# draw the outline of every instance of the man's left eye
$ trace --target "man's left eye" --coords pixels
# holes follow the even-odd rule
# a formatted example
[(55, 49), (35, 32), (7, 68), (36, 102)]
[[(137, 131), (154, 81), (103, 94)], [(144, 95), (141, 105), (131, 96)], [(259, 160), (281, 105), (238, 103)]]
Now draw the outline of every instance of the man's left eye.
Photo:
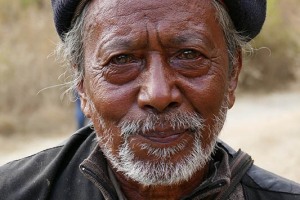
[(115, 56), (111, 59), (111, 61), (113, 64), (122, 65), (134, 62), (135, 60), (133, 56), (128, 54), (123, 54)]
[(185, 49), (181, 51), (180, 51), (176, 57), (179, 59), (188, 60), (192, 59), (196, 59), (200, 57), (201, 55), (201, 53), (195, 50), (191, 49)]

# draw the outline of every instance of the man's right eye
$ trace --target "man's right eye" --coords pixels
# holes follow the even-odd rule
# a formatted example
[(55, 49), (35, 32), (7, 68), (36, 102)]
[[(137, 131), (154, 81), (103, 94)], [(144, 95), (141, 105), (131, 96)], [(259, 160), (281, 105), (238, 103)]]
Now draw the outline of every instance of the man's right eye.
[(117, 55), (113, 57), (112, 56), (111, 63), (114, 64), (119, 65), (123, 65), (135, 62), (135, 60), (133, 56), (134, 55), (126, 54), (119, 54), (121, 55)]

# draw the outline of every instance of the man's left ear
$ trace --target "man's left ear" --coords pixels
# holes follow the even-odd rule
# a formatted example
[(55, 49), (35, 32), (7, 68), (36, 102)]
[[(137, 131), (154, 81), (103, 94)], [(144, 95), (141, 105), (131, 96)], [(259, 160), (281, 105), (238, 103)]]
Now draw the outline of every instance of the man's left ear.
[(242, 53), (240, 49), (237, 53), (236, 57), (236, 61), (232, 67), (232, 70), (230, 74), (229, 75), (228, 95), (228, 106), (230, 109), (234, 105), (235, 99), (235, 91), (237, 87), (239, 75), (242, 67)]

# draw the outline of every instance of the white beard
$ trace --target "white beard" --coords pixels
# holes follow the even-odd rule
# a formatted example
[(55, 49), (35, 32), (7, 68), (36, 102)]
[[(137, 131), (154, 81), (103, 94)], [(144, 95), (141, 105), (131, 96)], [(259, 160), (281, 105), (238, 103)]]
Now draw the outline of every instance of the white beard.
[[(208, 134), (212, 137), (210, 142), (204, 149), (202, 143), (202, 132), (204, 128), (204, 120), (195, 114), (176, 113), (165, 116), (162, 120), (160, 117), (152, 116), (143, 120), (131, 121), (123, 121), (120, 125), (121, 133), (125, 142), (119, 147), (118, 155), (113, 155), (111, 149), (111, 144), (113, 144), (113, 139), (111, 136), (111, 130), (103, 129), (105, 130), (104, 134), (98, 136), (99, 143), (104, 154), (109, 161), (116, 170), (123, 173), (128, 177), (144, 185), (171, 185), (180, 183), (180, 182), (189, 180), (193, 175), (207, 164), (213, 154), (218, 136), (222, 128), (226, 118), (226, 114), (228, 109), (227, 105), (227, 101), (224, 101), (218, 115), (214, 119), (214, 125), (206, 128), (211, 132)], [(156, 161), (152, 161), (138, 160), (130, 147), (128, 139), (129, 136), (138, 132), (151, 131), (157, 123), (162, 124), (167, 123), (174, 128), (190, 128), (194, 138), (191, 151), (187, 155), (183, 155), (181, 159), (175, 163), (170, 162), (170, 158), (191, 144), (189, 144), (184, 140), (175, 146), (166, 148), (155, 148), (148, 144), (139, 144), (139, 148), (147, 151), (148, 155), (154, 156)], [(99, 122), (103, 123), (104, 120), (99, 116)]]

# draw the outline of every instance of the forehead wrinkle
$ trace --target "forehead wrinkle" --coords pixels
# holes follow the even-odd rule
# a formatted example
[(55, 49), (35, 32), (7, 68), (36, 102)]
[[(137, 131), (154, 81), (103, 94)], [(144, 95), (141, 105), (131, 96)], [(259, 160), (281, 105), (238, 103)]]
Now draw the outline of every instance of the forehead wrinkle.
[[(153, 11), (153, 10), (157, 10), (162, 9), (158, 6), (154, 7), (154, 6), (150, 8), (146, 7), (148, 8), (141, 8), (141, 7), (133, 9), (125, 9), (124, 11), (124, 8), (120, 9), (119, 8), (117, 9), (118, 17), (120, 17), (118, 16), (127, 17), (133, 15), (141, 14), (145, 17), (149, 17)], [(131, 12), (128, 11), (132, 10), (131, 11)]]
[[(145, 24), (146, 33), (147, 35), (146, 36), (147, 40), (146, 38), (147, 47), (150, 48), (151, 48), (150, 43), (151, 45), (150, 31), (151, 30), (154, 30), (152, 31), (151, 31), (152, 35), (153, 33), (155, 37), (155, 41), (157, 41), (159, 45), (159, 46), (163, 46), (163, 44), (159, 34), (159, 31), (158, 24), (149, 22)], [(154, 28), (151, 28), (148, 26), (149, 24), (153, 25), (152, 24), (154, 25), (152, 27)]]
[[(130, 30), (125, 34), (128, 36), (132, 34), (132, 36), (125, 40), (121, 39), (115, 43), (109, 44), (108, 48), (133, 48), (135, 43), (139, 43), (136, 41), (140, 41), (139, 45), (148, 46), (149, 44), (149, 34), (150, 28), (146, 28), (143, 37), (139, 39), (135, 38), (138, 34), (134, 34), (135, 24), (137, 23), (132, 19), (142, 19), (137, 22), (146, 24), (151, 23), (155, 30), (155, 34), (158, 42), (163, 46), (170, 46), (172, 42), (175, 44), (185, 44), (192, 43), (193, 40), (203, 41), (208, 44), (212, 42), (210, 37), (208, 38), (201, 36), (202, 29), (204, 29), (201, 24), (195, 24), (196, 28), (201, 30), (191, 30), (200, 33), (193, 35), (193, 33), (184, 33), (186, 31), (182, 31), (182, 27), (190, 28), (188, 24), (192, 23), (190, 20), (195, 17), (189, 14), (203, 3), (203, 1), (200, 0), (193, 3), (193, 7), (188, 3), (180, 1), (173, 1), (168, 10), (173, 10), (175, 5), (185, 4), (188, 6), (183, 9), (179, 6), (180, 9), (176, 11), (175, 16), (166, 16), (167, 12), (158, 13), (158, 10), (164, 9), (164, 6), (160, 7), (161, 3), (155, 2), (149, 7), (145, 7), (145, 5), (133, 5), (134, 8), (128, 8), (128, 2), (111, 1), (115, 3), (110, 4), (108, 8), (104, 9), (104, 8), (94, 12), (91, 17), (95, 17), (93, 25), (97, 25), (102, 24), (103, 26), (98, 28), (102, 35), (96, 37), (101, 40), (104, 38), (104, 42), (100, 42), (101, 44), (98, 49), (102, 48), (102, 44), (107, 43), (107, 40), (112, 40), (115, 36), (114, 32), (122, 29), (123, 31), (128, 28), (134, 30)], [(122, 20), (117, 20), (120, 18), (119, 14), (125, 14), (126, 8), (129, 15), (135, 15)], [(197, 12), (197, 18), (202, 18), (203, 9), (199, 9)], [(151, 16), (150, 11), (155, 8), (159, 8), (154, 12), (159, 14)], [(89, 31), (91, 31), (96, 27), (92, 26)], [(181, 17), (179, 21), (177, 16), (180, 14)], [(173, 29), (172, 34), (168, 29)], [(136, 12), (136, 8), (142, 8)], [(187, 7), (192, 9), (188, 12)], [(113, 10), (113, 6), (118, 9)], [(118, 5), (117, 3), (121, 3), (123, 5)], [(109, 12), (102, 12), (104, 10)], [(110, 24), (109, 28), (106, 26)], [(102, 18), (103, 14), (105, 19)], [(105, 38), (109, 35), (108, 39)], [(150, 5), (146, 3), (146, 6)], [(139, 18), (135, 17), (139, 16)], [(179, 33), (179, 31), (183, 32)]]
[(156, 25), (155, 27), (155, 31), (158, 43), (162, 46), (164, 46), (160, 36), (159, 33), (158, 27)]

